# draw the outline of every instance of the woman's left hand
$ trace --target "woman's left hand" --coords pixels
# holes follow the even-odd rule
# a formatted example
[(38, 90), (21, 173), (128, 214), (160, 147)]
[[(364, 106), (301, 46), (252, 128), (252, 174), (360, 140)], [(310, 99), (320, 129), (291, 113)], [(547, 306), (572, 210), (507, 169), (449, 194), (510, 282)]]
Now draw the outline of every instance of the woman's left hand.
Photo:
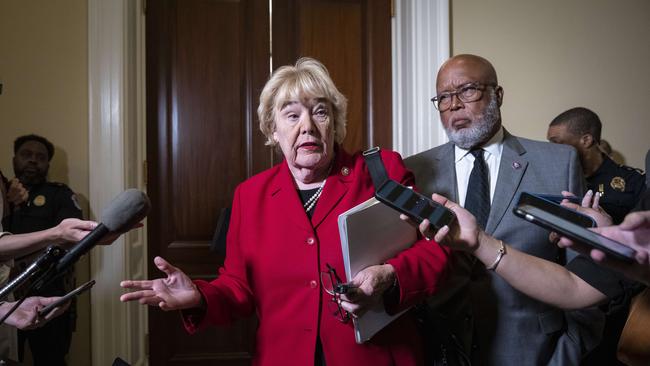
[(383, 301), (383, 293), (395, 283), (396, 276), (394, 267), (388, 263), (381, 265), (376, 265), (368, 267), (359, 272), (349, 283), (350, 287), (346, 294), (341, 295), (341, 307), (354, 317), (358, 317), (362, 315), (378, 302)]

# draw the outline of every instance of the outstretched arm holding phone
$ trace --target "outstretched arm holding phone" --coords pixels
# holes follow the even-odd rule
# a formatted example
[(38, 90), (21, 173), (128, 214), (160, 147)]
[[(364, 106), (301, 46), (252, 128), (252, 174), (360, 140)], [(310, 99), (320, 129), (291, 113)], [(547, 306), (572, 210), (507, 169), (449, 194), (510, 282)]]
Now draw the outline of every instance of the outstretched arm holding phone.
[[(55, 308), (43, 316), (39, 316), (39, 310), (59, 300), (59, 297), (46, 297), (35, 296), (26, 298), (24, 302), (6, 319), (5, 323), (23, 330), (34, 329), (44, 325), (48, 321), (63, 313), (69, 307), (69, 301)], [(12, 309), (16, 302), (4, 302), (0, 304), (0, 317), (4, 317), (4, 315)]]
[(602, 251), (597, 249), (593, 249), (581, 243), (575, 243), (567, 238), (562, 238), (558, 244), (562, 246), (569, 247), (586, 255), (590, 255), (592, 259), (599, 263), (622, 273), (629, 278), (643, 283), (650, 286), (650, 211), (641, 211), (628, 214), (620, 225), (597, 228), (594, 231), (628, 246), (636, 251), (635, 263), (626, 263), (610, 258)]
[[(423, 221), (418, 227), (425, 237), (433, 237), (437, 243), (441, 243), (455, 249), (471, 253), (483, 263), (487, 268), (492, 269), (513, 287), (531, 297), (563, 309), (578, 309), (591, 306), (607, 300), (606, 295), (566, 268), (550, 261), (524, 253), (490, 236), (478, 228), (476, 221), (472, 214), (464, 208), (442, 196), (434, 194), (432, 199), (453, 211), (458, 221), (450, 226), (445, 226), (436, 232), (431, 231), (428, 221)], [(501, 253), (502, 247), (505, 252)]]

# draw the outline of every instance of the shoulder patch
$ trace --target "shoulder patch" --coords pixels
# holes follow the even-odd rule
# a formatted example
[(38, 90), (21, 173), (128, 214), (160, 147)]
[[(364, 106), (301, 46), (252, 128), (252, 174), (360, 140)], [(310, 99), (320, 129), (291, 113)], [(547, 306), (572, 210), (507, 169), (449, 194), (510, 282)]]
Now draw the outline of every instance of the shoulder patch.
[(625, 187), (626, 183), (624, 179), (622, 177), (616, 176), (611, 180), (610, 185), (613, 189), (618, 191), (623, 192), (625, 191)]

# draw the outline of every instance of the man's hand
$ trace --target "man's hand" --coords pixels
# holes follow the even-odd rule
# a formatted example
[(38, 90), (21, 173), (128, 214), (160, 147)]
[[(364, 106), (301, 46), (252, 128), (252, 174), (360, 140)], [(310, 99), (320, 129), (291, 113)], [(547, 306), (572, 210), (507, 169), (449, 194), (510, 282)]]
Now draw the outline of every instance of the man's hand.
[(157, 306), (166, 311), (173, 310), (178, 310), (199, 307), (202, 302), (202, 296), (197, 287), (186, 274), (176, 267), (173, 266), (161, 257), (155, 257), (154, 262), (158, 269), (165, 273), (168, 277), (152, 280), (135, 281), (133, 280), (125, 280), (120, 283), (120, 287), (138, 291), (131, 292), (124, 294), (120, 297), (120, 301), (125, 302), (137, 300), (140, 304), (153, 306)]
[[(20, 329), (26, 330), (29, 329), (34, 329), (43, 326), (47, 321), (62, 314), (69, 307), (69, 302), (68, 302), (61, 306), (54, 309), (43, 317), (38, 316), (38, 311), (44, 307), (58, 300), (61, 297), (43, 297), (35, 296), (33, 297), (29, 297), (7, 318), (6, 323)], [(17, 302), (9, 302), (1, 305), (0, 310), (0, 315), (4, 316), (15, 304)]]
[(375, 304), (379, 302), (383, 301), (382, 294), (395, 283), (396, 276), (394, 267), (388, 263), (381, 265), (376, 265), (368, 267), (359, 272), (349, 283), (351, 286), (346, 294), (341, 295), (341, 307), (354, 317), (361, 316)]
[(26, 202), (29, 196), (29, 192), (27, 190), (18, 179), (14, 177), (14, 178), (9, 181), (6, 197), (8, 202), (16, 207), (17, 207)]

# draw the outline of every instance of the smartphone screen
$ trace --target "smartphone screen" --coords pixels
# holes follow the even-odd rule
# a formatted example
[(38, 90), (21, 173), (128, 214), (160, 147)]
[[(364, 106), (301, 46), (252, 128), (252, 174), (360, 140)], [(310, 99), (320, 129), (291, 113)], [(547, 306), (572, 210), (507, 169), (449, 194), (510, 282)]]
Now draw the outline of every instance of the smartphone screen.
[[(526, 204), (535, 207), (537, 207), (556, 216), (558, 216), (570, 222), (583, 227), (596, 227), (596, 222), (590, 217), (573, 210), (560, 205), (560, 204), (544, 198), (542, 195), (533, 194), (526, 192), (522, 192), (518, 201), (518, 205)], [(553, 196), (557, 197), (565, 198), (561, 196)]]
[(377, 191), (375, 195), (377, 199), (409, 217), (419, 223), (426, 219), (428, 219), (433, 227), (437, 229), (450, 224), (455, 217), (451, 211), (428, 198), (404, 186), (393, 180), (387, 180)]
[(542, 194), (535, 194), (533, 195), (554, 203), (559, 204), (564, 200), (566, 199), (570, 202), (577, 204), (581, 204), (582, 199), (579, 197), (574, 196), (566, 197), (562, 195)]
[(635, 256), (634, 250), (618, 242), (603, 236), (577, 224), (576, 224), (538, 208), (527, 204), (520, 204), (515, 209), (515, 214), (531, 222), (550, 230), (555, 231), (576, 241), (589, 245), (594, 248), (599, 249), (608, 254), (620, 260), (629, 262), (633, 260)]

